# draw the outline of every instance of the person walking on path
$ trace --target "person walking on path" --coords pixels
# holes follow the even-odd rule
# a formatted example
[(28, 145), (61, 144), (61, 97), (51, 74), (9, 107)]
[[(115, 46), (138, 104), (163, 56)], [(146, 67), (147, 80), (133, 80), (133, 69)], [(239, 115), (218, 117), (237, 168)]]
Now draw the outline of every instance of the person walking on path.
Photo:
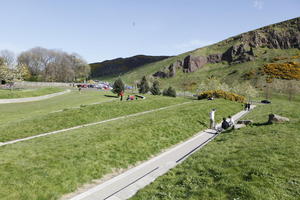
[(250, 103), (247, 103), (247, 110), (250, 111), (251, 105)]
[(212, 111), (211, 111), (209, 116), (210, 118), (210, 127), (211, 129), (215, 129), (215, 113), (216, 109), (212, 109)]

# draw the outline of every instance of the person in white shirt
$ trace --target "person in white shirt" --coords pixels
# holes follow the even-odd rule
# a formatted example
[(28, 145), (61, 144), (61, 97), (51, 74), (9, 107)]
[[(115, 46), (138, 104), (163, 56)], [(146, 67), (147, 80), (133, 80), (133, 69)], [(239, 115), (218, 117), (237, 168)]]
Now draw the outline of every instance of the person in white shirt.
[(210, 113), (210, 127), (211, 129), (215, 129), (215, 113), (216, 109), (212, 109), (212, 111)]

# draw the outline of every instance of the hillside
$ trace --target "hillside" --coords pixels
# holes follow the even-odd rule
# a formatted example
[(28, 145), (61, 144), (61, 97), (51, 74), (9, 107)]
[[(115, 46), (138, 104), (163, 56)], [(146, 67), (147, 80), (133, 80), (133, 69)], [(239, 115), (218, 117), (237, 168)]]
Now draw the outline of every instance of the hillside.
[[(261, 68), (266, 64), (274, 62), (283, 62), (277, 57), (285, 57), (284, 62), (300, 62), (299, 56), (300, 54), (300, 17), (267, 26), (235, 36), (214, 44), (159, 61), (141, 66), (139, 68), (129, 71), (122, 76), (123, 80), (129, 84), (133, 84), (135, 80), (140, 80), (143, 75), (147, 75), (150, 81), (158, 79), (164, 88), (170, 85), (180, 88), (184, 81), (196, 85), (203, 80), (211, 77), (215, 77), (229, 84), (233, 82), (232, 80), (249, 80), (247, 74), (254, 70)], [(108, 79), (113, 81), (113, 78)]]
[(91, 68), (91, 77), (93, 78), (109, 76), (119, 76), (119, 75), (135, 69), (146, 64), (162, 60), (166, 58), (168, 58), (168, 56), (152, 56), (140, 55), (136, 55), (136, 56), (125, 58), (118, 58), (101, 62), (93, 63), (90, 64)]

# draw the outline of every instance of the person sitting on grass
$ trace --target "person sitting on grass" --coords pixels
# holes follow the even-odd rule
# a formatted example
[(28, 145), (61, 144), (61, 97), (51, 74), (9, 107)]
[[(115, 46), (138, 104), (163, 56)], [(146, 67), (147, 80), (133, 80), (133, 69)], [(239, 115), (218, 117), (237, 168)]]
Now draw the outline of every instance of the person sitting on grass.
[(230, 126), (226, 119), (227, 118), (223, 118), (222, 125), (221, 126), (223, 130), (225, 130), (229, 128)]

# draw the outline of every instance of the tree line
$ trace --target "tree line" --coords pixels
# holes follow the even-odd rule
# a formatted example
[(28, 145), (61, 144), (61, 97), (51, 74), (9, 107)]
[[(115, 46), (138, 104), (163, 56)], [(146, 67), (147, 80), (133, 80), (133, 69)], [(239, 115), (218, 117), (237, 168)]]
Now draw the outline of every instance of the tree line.
[(40, 47), (36, 47), (23, 52), (16, 57), (14, 53), (7, 50), (0, 51), (0, 80), (8, 82), (14, 79), (23, 79), (31, 81), (61, 82), (70, 82), (84, 80), (89, 77), (90, 71), (90, 67), (87, 63), (82, 57), (75, 53), (71, 54), (65, 52), (60, 50), (56, 50), (48, 49)]

